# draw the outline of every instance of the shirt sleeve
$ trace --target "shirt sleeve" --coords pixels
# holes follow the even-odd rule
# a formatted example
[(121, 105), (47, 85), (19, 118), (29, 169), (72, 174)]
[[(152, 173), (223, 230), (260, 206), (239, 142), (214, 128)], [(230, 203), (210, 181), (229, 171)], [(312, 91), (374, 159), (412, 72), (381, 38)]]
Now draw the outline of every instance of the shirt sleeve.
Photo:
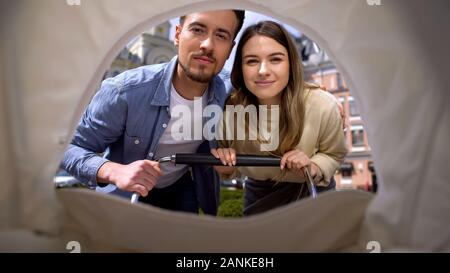
[(104, 152), (109, 145), (117, 140), (123, 135), (123, 131), (125, 127), (125, 121), (127, 114), (127, 104), (120, 91), (120, 85), (118, 84), (121, 78), (119, 76), (115, 78), (105, 80), (102, 84), (100, 89), (93, 98), (85, 111), (75, 132), (72, 140), (65, 152), (62, 162), (62, 167), (77, 179), (91, 188), (97, 187), (97, 173), (99, 168), (108, 160), (98, 155)]
[(316, 184), (324, 186), (329, 185), (331, 177), (332, 177), (347, 153), (347, 151), (344, 132), (342, 128), (342, 120), (337, 106), (333, 103), (328, 107), (324, 107), (325, 111), (322, 116), (321, 126), (319, 134), (318, 145), (318, 152), (311, 157), (311, 161), (315, 163), (319, 168), (324, 178)]

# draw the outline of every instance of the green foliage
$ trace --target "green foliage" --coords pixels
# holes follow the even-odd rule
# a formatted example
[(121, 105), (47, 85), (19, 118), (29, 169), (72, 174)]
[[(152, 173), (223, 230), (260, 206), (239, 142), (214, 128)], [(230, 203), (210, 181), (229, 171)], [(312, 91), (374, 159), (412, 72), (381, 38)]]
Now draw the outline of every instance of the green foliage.
[(243, 203), (241, 199), (231, 199), (223, 202), (220, 206), (218, 212), (218, 216), (221, 217), (242, 217), (243, 215), (242, 211), (243, 209)]
[(241, 189), (231, 190), (226, 188), (222, 188), (220, 192), (220, 204), (221, 204), (225, 201), (232, 199), (242, 199), (243, 201), (243, 190)]
[(243, 189), (230, 190), (222, 187), (220, 198), (220, 205), (218, 211), (218, 217), (242, 217), (243, 215), (242, 211), (243, 211)]

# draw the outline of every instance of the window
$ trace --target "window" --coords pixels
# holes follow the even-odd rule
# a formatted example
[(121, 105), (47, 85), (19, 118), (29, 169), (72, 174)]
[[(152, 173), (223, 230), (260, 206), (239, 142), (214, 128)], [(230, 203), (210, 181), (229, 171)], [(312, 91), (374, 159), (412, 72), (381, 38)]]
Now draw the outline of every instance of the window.
[(364, 142), (364, 130), (362, 125), (354, 125), (351, 127), (352, 145), (353, 146), (360, 147), (365, 145)]
[(352, 162), (342, 162), (340, 166), (340, 170), (343, 177), (351, 177), (353, 173), (354, 167)]
[(337, 78), (337, 84), (339, 89), (343, 89), (344, 87), (342, 77), (340, 73), (338, 73), (336, 74)]
[(341, 175), (340, 186), (343, 188), (351, 188), (353, 187), (353, 183), (352, 176), (354, 167), (352, 162), (343, 162), (342, 164), (341, 162), (340, 169)]
[(352, 96), (350, 96), (348, 97), (349, 105), (349, 111), (351, 116), (358, 116), (360, 115), (358, 110), (357, 109), (354, 99)]

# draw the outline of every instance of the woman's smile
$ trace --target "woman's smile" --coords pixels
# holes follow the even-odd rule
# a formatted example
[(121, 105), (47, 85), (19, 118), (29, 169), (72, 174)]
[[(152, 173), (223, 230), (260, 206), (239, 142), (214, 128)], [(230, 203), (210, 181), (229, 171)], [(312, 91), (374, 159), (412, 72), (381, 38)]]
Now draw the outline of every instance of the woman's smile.
[(274, 82), (275, 84), (275, 80), (257, 80), (256, 82), (255, 80), (255, 84), (260, 87), (268, 87), (272, 85)]

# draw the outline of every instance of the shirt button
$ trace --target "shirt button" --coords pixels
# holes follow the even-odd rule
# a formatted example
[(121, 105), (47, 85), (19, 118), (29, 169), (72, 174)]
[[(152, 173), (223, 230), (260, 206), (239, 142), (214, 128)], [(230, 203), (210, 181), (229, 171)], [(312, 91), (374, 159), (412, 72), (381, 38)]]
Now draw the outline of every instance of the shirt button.
[(168, 127), (166, 126), (168, 125), (164, 123), (162, 126), (164, 128)]
[(134, 142), (137, 146), (140, 142), (137, 138)]
[(149, 153), (149, 157), (153, 157), (154, 154), (153, 153)]

